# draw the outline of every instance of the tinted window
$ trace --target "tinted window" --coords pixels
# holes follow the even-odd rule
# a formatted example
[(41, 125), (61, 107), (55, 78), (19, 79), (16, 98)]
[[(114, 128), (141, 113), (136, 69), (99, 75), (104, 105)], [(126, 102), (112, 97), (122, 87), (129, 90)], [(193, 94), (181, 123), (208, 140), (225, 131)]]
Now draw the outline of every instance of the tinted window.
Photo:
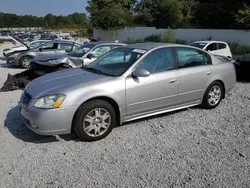
[(165, 71), (174, 69), (174, 60), (172, 50), (171, 48), (165, 48), (157, 50), (156, 50), (147, 55), (142, 61), (139, 65), (138, 68), (147, 70), (151, 73), (155, 73)]
[(222, 43), (218, 43), (218, 49), (225, 49), (226, 48), (226, 44)]
[(206, 50), (208, 50), (212, 51), (217, 50), (217, 44), (215, 43), (213, 43), (209, 45)]
[(60, 48), (58, 49), (63, 50), (71, 50), (72, 46), (72, 44), (68, 43), (61, 43), (60, 46)]
[(208, 64), (210, 64), (210, 60), (209, 55), (201, 51), (193, 49), (185, 48), (178, 48), (176, 52), (177, 52), (177, 57), (179, 68), (186, 68), (191, 67), (200, 66)]

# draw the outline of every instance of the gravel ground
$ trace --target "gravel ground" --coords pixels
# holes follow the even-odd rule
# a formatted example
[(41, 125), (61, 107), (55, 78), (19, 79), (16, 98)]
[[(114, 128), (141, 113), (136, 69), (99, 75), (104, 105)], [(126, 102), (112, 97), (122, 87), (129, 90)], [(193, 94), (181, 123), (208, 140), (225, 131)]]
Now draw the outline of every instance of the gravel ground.
[[(80, 187), (157, 187), (204, 187), (247, 188), (250, 184), (250, 107), (250, 83), (237, 83), (236, 87), (217, 109), (211, 110), (205, 110), (197, 108), (193, 108), (177, 112), (133, 122), (117, 128), (106, 138), (100, 141), (92, 143), (80, 142), (76, 135), (70, 135), (51, 137), (44, 137), (36, 135), (27, 129), (22, 123), (16, 106), (22, 91), (0, 93), (0, 188), (32, 187), (36, 188), (45, 187)], [(5, 80), (8, 73), (20, 72), (20, 69), (13, 69), (2, 67), (0, 71), (0, 87)]]

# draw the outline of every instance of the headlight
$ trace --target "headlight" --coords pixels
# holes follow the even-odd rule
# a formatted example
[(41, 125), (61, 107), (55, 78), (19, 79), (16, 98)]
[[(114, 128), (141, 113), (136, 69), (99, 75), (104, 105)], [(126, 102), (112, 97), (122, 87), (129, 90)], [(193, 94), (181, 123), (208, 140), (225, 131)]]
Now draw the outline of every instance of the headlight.
[(51, 95), (39, 98), (35, 103), (34, 106), (38, 108), (52, 109), (59, 108), (63, 102), (66, 96), (61, 94), (57, 94), (59, 95)]

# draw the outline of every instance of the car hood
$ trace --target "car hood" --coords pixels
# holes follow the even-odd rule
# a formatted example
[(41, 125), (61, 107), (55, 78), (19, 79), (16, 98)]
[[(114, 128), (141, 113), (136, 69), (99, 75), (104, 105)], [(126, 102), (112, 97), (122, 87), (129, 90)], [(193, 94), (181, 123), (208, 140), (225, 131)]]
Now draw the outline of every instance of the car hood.
[(68, 64), (73, 67), (80, 67), (82, 65), (83, 61), (83, 59), (78, 57), (69, 56), (68, 54), (63, 54), (65, 55), (60, 54), (62, 55), (52, 56), (41, 56), (33, 59), (33, 62), (40, 65), (47, 66), (55, 66), (59, 65), (63, 63), (64, 64)]
[(51, 55), (45, 55), (39, 56), (33, 59), (36, 63), (42, 62), (46, 62), (51, 60), (55, 60), (63, 58), (68, 57), (68, 54), (55, 54)]
[(34, 98), (38, 98), (44, 96), (52, 94), (64, 93), (71, 90), (80, 88), (87, 85), (91, 85), (96, 84), (107, 81), (108, 80), (113, 78), (111, 77), (110, 77), (86, 71), (84, 69), (80, 68), (73, 68), (75, 69), (71, 69), (63, 71), (53, 73), (45, 75), (34, 80), (26, 87), (26, 91)]

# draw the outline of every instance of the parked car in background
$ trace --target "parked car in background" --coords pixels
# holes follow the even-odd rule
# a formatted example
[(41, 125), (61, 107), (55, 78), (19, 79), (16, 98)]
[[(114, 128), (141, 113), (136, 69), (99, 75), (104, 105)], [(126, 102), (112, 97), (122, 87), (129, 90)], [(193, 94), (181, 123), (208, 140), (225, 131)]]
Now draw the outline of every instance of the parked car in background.
[(113, 49), (126, 45), (126, 44), (114, 42), (110, 42), (104, 41), (106, 42), (92, 42), (82, 45), (74, 50), (66, 54), (56, 54), (39, 56), (33, 59), (31, 63), (31, 67), (39, 71), (39, 74), (44, 74), (48, 73), (53, 72), (59, 69), (60, 70), (64, 69), (71, 68), (79, 67), (83, 65), (87, 65), (95, 60), (99, 57)]
[(7, 48), (10, 48), (21, 45), (21, 43), (14, 38), (10, 36), (0, 36), (0, 43), (1, 53), (2, 55), (2, 51)]
[(30, 68), (30, 63), (34, 57), (42, 55), (56, 54), (60, 54), (64, 53), (69, 52), (80, 46), (80, 44), (70, 41), (66, 41), (54, 40), (56, 41), (51, 41), (43, 44), (35, 48), (29, 48), (26, 50), (22, 50), (13, 52), (6, 55), (6, 63), (9, 64), (17, 66), (21, 66), (23, 68)]
[(232, 58), (232, 54), (229, 46), (226, 42), (218, 41), (197, 41), (189, 44), (191, 46), (200, 48), (207, 51), (212, 54), (217, 55), (226, 56), (224, 57)]
[(26, 44), (23, 42), (19, 41), (21, 45), (12, 47), (13, 48), (7, 48), (3, 50), (3, 54), (4, 58), (7, 54), (17, 51), (19, 51), (31, 49), (39, 46), (47, 42), (49, 42), (49, 40), (36, 40), (38, 41), (33, 41), (27, 44)]
[(32, 81), (25, 89), (20, 100), (21, 116), (26, 126), (36, 133), (42, 135), (54, 135), (67, 134), (74, 130), (82, 140), (93, 141), (101, 139), (107, 136), (115, 126), (130, 121), (150, 116), (186, 108), (202, 104), (204, 108), (211, 109), (217, 107), (225, 96), (236, 84), (234, 65), (225, 59), (216, 57), (203, 50), (189, 46), (169, 44), (145, 44), (141, 43), (120, 47), (110, 51), (85, 67), (61, 71), (43, 76)]
[(248, 53), (239, 57), (234, 61), (234, 66), (235, 64), (237, 78), (240, 80), (250, 80), (250, 53)]

